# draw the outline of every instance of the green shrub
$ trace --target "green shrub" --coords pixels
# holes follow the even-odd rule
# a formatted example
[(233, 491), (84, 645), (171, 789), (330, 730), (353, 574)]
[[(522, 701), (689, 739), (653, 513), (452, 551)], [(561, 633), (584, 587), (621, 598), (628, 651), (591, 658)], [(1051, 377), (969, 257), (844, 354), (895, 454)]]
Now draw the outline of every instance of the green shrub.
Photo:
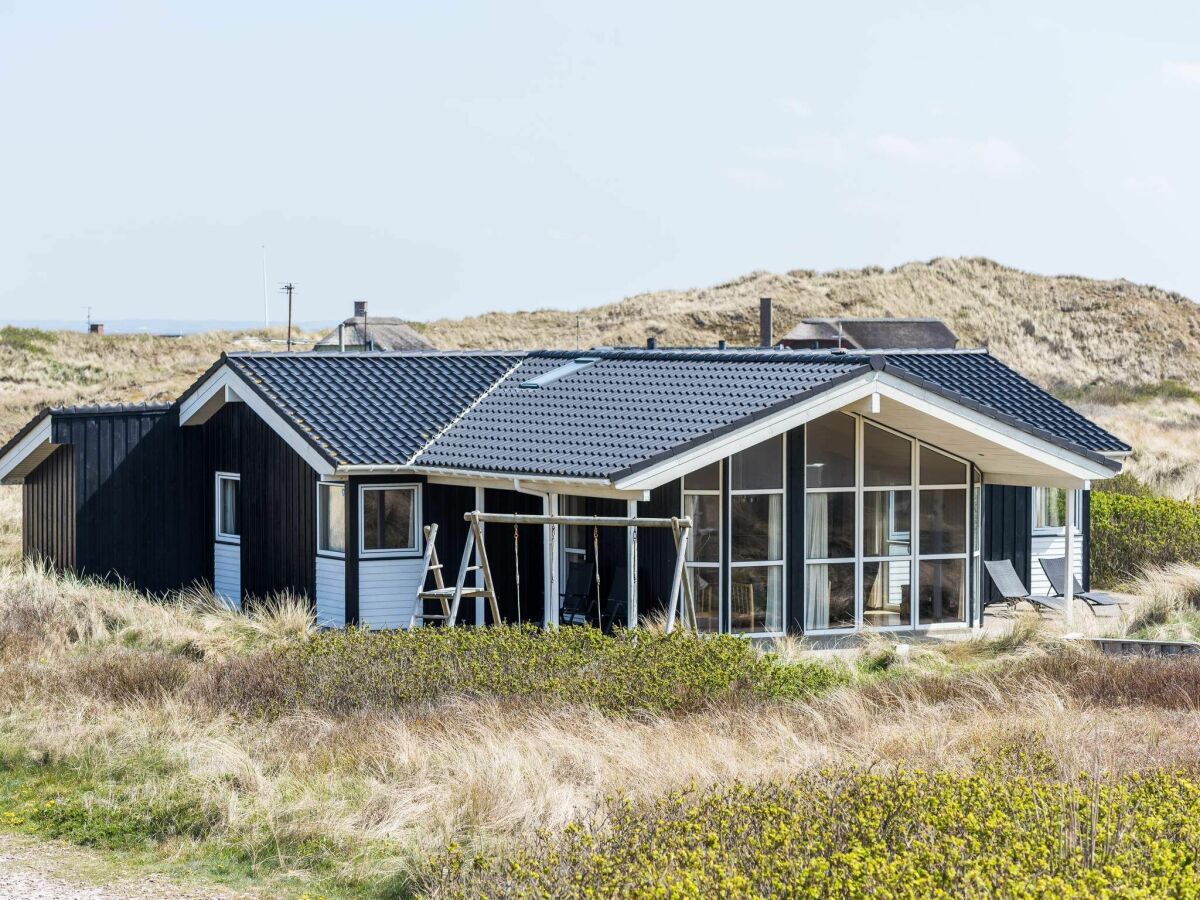
[(0, 328), (0, 347), (5, 347), (18, 351), (34, 354), (44, 355), (48, 353), (47, 345), (53, 337), (49, 332), (35, 328), (28, 328), (6, 325)]
[(1091, 554), (1092, 576), (1097, 585), (1111, 586), (1134, 577), (1147, 567), (1183, 562), (1200, 563), (1200, 504), (1161, 497), (1094, 492), (1091, 499)]
[(1062, 780), (1041, 755), (1017, 756), (1013, 761), (986, 765), (971, 774), (827, 772), (774, 783), (742, 784), (679, 792), (652, 802), (611, 801), (600, 817), (540, 836), (499, 861), (467, 854), (454, 845), (434, 866), (429, 892), (450, 897), (848, 897), (1005, 896), (1009, 897), (1196, 896), (1200, 886), (1196, 849), (1200, 834), (1200, 785), (1182, 772), (1133, 775), (1114, 781)]
[(325, 632), (271, 653), (214, 666), (194, 687), (205, 701), (253, 712), (275, 712), (287, 709), (311, 709), (337, 714), (395, 709), (454, 696), (518, 699), (525, 701), (590, 705), (611, 713), (681, 711), (699, 708), (711, 702), (802, 698), (841, 680), (835, 669), (811, 663), (785, 663), (771, 655), (759, 654), (747, 640), (727, 635), (699, 639), (678, 631), (670, 635), (622, 630), (610, 637), (593, 628), (568, 627), (546, 632), (528, 625), (470, 629), (461, 628), (382, 632), (354, 629)]

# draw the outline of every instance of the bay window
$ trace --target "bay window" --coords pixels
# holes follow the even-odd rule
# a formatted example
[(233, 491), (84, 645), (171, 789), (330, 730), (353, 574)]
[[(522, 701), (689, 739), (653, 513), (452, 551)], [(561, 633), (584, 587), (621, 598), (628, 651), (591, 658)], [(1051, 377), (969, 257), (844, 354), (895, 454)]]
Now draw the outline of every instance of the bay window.
[(318, 552), (333, 555), (343, 555), (345, 550), (345, 526), (346, 492), (344, 483), (335, 482), (319, 482), (318, 486), (317, 503), (317, 518)]

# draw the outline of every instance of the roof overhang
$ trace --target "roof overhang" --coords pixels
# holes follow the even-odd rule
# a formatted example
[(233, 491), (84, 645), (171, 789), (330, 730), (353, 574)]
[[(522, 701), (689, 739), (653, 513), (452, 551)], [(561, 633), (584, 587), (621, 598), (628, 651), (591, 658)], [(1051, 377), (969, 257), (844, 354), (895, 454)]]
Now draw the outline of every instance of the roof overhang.
[(873, 420), (972, 461), (982, 472), (988, 483), (1088, 488), (1091, 481), (1110, 477), (1121, 469), (1120, 462), (1046, 435), (1028, 430), (894, 373), (872, 369), (758, 415), (748, 421), (675, 452), (615, 475), (612, 481), (617, 489), (652, 489), (706, 465), (834, 411), (862, 412)]
[(53, 416), (48, 412), (44, 412), (40, 418), (33, 420), (30, 428), (26, 434), (14, 442), (0, 458), (0, 484), (10, 485), (23, 483), (25, 477), (54, 452), (58, 445), (52, 443), (53, 427)]
[(208, 375), (190, 391), (179, 407), (179, 423), (181, 427), (201, 425), (228, 403), (241, 402), (254, 412), (321, 476), (334, 475), (335, 465), (294, 423), (282, 415), (273, 404), (263, 397), (255, 386), (226, 361)]
[(391, 465), (339, 465), (333, 477), (395, 475), (422, 475), (429, 483), (514, 491), (525, 493), (557, 493), (601, 498), (645, 501), (649, 499), (649, 491), (645, 489), (625, 489), (616, 487), (606, 479), (591, 479), (519, 474), (503, 474), (405, 464)]

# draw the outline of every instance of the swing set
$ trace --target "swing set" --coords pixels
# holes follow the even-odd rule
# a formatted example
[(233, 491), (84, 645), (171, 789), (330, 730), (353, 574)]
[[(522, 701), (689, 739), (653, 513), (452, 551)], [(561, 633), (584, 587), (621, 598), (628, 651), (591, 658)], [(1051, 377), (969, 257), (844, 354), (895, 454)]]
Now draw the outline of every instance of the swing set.
[[(428, 623), (439, 623), (451, 627), (456, 624), (462, 599), (486, 599), (494, 622), (502, 622), (497, 601), (497, 594), (484, 539), (486, 524), (512, 525), (517, 616), (521, 621), (521, 594), (519, 525), (592, 526), (597, 604), (600, 598), (599, 527), (642, 528), (671, 528), (673, 534), (676, 557), (667, 610), (666, 632), (674, 631), (677, 615), (686, 631), (698, 632), (696, 611), (691, 583), (685, 572), (687, 550), (693, 522), (689, 517), (662, 518), (490, 513), (474, 510), (463, 515), (469, 528), (454, 586), (447, 586), (436, 550), (437, 523), (428, 525), (423, 528), (426, 542), (421, 577), (419, 581), (409, 628)], [(440, 613), (424, 613), (425, 601), (440, 601)], [(477, 572), (480, 576), (473, 585), (466, 584), (468, 575)], [(426, 588), (427, 575), (433, 574), (434, 587)], [(558, 597), (553, 597), (554, 607), (557, 611)], [(683, 598), (682, 609), (679, 602), (681, 594)], [(629, 563), (635, 570), (635, 560)]]

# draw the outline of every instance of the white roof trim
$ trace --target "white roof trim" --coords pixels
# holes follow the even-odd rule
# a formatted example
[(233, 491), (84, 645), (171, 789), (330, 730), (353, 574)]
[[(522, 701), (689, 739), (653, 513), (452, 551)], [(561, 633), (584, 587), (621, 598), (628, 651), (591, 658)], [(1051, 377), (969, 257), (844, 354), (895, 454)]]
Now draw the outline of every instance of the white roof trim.
[[(1044, 439), (886, 372), (871, 371), (803, 401), (757, 419), (743, 427), (720, 435), (694, 448), (617, 480), (615, 486), (622, 489), (651, 489), (828, 413), (847, 407), (876, 393), (897, 403), (943, 421), (948, 425), (979, 436), (996, 445), (1030, 459), (1054, 471), (1047, 479), (1059, 486), (1077, 486), (1087, 480), (1109, 478), (1115, 473), (1100, 462)], [(997, 475), (994, 480), (1013, 483)]]
[(520, 491), (533, 490), (543, 493), (550, 491), (571, 495), (644, 501), (649, 499), (649, 491), (638, 489), (631, 490), (614, 487), (606, 478), (576, 478), (521, 474), (508, 474), (405, 464), (384, 465), (351, 464), (337, 466), (336, 476), (402, 474), (423, 475), (431, 483)]
[(226, 362), (204, 382), (180, 407), (180, 426), (192, 426), (202, 424), (227, 402), (243, 402), (253, 411), (321, 476), (334, 475), (335, 467), (318, 450), (301, 435), (297, 427), (251, 389), (243, 377)]
[(56, 445), (51, 444), (53, 416), (48, 414), (43, 421), (3, 456), (0, 460), (0, 484), (18, 484), (54, 451)]

